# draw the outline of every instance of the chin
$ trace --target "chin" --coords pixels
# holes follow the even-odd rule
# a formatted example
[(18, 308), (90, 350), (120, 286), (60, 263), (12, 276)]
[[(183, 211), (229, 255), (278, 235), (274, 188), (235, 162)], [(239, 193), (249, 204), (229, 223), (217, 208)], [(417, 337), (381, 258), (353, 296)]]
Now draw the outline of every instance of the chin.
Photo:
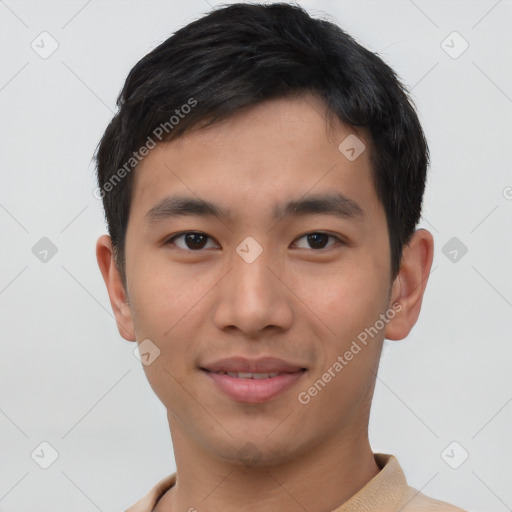
[(232, 438), (224, 443), (215, 443), (215, 447), (214, 456), (225, 461), (227, 463), (248, 468), (261, 468), (283, 464), (292, 460), (297, 456), (299, 451), (296, 446), (289, 450), (284, 444), (284, 440), (275, 438), (271, 443), (266, 435), (262, 435), (260, 439), (256, 436), (248, 436), (243, 439)]

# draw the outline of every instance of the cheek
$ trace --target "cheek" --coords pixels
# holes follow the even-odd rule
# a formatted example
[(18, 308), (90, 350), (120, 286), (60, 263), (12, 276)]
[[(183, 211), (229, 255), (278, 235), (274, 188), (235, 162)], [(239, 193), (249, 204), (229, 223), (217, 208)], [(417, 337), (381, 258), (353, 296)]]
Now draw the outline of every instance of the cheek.
[(147, 272), (141, 272), (134, 284), (133, 310), (135, 311), (134, 322), (137, 339), (150, 338), (160, 350), (160, 355), (151, 367), (145, 367), (147, 376), (157, 395), (163, 398), (160, 391), (173, 394), (179, 385), (173, 378), (180, 381), (188, 377), (188, 372), (194, 371), (198, 345), (195, 341), (205, 317), (205, 308), (208, 292), (217, 281), (214, 276), (207, 277), (199, 272), (178, 268), (156, 262), (152, 265), (146, 265)]
[(205, 286), (179, 275), (168, 275), (155, 271), (141, 279), (134, 298), (134, 309), (136, 313), (134, 320), (137, 339), (149, 338), (158, 347), (159, 355), (152, 364), (144, 367), (145, 374), (151, 387), (162, 403), (172, 411), (185, 410), (189, 398), (183, 387), (189, 377), (189, 372), (195, 371), (193, 364), (197, 347), (193, 342), (194, 333), (201, 318), (199, 307), (201, 297), (206, 293)]
[(359, 269), (351, 270), (325, 276), (321, 284), (317, 281), (315, 285), (308, 288), (306, 296), (311, 307), (329, 328), (331, 332), (329, 338), (336, 338), (337, 349), (348, 343), (364, 329), (375, 322), (381, 312), (384, 292), (379, 283), (381, 276), (377, 275), (374, 269), (360, 261)]
[(135, 314), (134, 320), (136, 332), (147, 337), (153, 336), (157, 339), (164, 341), (172, 337), (174, 332), (191, 322), (190, 318), (201, 299), (212, 285), (210, 283), (211, 279), (201, 278), (200, 275), (184, 271), (178, 266), (165, 265), (160, 261), (155, 261), (152, 265), (148, 263), (133, 280), (132, 293), (132, 302), (134, 306)]

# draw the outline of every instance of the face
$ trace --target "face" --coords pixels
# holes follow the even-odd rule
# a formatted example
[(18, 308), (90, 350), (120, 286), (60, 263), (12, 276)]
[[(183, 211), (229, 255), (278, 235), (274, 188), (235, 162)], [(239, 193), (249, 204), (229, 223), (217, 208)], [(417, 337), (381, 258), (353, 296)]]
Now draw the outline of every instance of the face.
[[(167, 409), (171, 432), (218, 458), (235, 461), (248, 449), (259, 463), (285, 461), (325, 443), (356, 438), (366, 432), (371, 397), (383, 338), (391, 320), (390, 252), (385, 212), (376, 195), (371, 178), (369, 144), (363, 134), (339, 123), (328, 133), (323, 102), (311, 94), (295, 98), (268, 101), (208, 129), (198, 130), (152, 150), (136, 170), (126, 242), (126, 268), (130, 324), (137, 341), (150, 340), (153, 353), (160, 355), (144, 368), (151, 386)], [(352, 134), (367, 146), (358, 158), (350, 159), (337, 147)], [(249, 379), (239, 373), (271, 373)], [(216, 209), (199, 206), (200, 200), (213, 204)]]

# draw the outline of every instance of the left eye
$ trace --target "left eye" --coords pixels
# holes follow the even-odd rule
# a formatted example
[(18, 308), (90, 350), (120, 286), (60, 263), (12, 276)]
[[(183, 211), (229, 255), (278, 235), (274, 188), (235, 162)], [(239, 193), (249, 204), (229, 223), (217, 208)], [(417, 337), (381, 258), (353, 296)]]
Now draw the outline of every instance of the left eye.
[[(166, 241), (164, 245), (175, 244), (179, 249), (197, 251), (207, 247), (207, 241), (213, 239), (204, 233), (198, 232), (186, 232), (172, 236)], [(306, 239), (308, 244), (312, 247), (298, 247), (307, 249), (312, 248), (316, 250), (320, 250), (331, 247), (335, 244), (325, 247), (329, 238), (333, 239), (339, 243), (343, 243), (341, 239), (335, 236), (320, 232), (314, 232), (303, 235), (296, 240)], [(181, 240), (181, 244), (175, 242)], [(216, 247), (214, 243), (212, 247)]]
[[(307, 239), (307, 243), (311, 245), (315, 249), (319, 250), (324, 249), (328, 239), (331, 238), (341, 243), (343, 242), (337, 237), (326, 233), (317, 232), (313, 232), (302, 236), (298, 240), (305, 238)], [(301, 248), (309, 248), (307, 247), (298, 247)]]

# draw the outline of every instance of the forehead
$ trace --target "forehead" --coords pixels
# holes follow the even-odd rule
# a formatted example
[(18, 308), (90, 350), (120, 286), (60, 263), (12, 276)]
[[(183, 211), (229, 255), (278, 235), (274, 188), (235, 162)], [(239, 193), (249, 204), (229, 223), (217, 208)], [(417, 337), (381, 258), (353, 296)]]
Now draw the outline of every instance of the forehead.
[[(172, 193), (197, 199), (207, 199), (212, 203), (225, 205), (225, 210), (236, 213), (239, 208), (254, 217), (257, 212), (268, 212), (269, 218), (277, 212), (292, 211), (281, 208), (285, 198), (289, 201), (308, 196), (337, 192), (361, 207), (366, 215), (380, 212), (372, 181), (368, 141), (363, 132), (347, 126), (335, 119), (330, 128), (326, 121), (326, 106), (320, 98), (312, 94), (305, 94), (297, 97), (269, 100), (242, 111), (227, 119), (210, 127), (194, 130), (175, 140), (157, 145), (141, 162), (135, 172), (134, 178), (131, 209), (144, 216)], [(346, 154), (347, 139), (354, 150)], [(353, 152), (361, 152), (354, 160)]]

